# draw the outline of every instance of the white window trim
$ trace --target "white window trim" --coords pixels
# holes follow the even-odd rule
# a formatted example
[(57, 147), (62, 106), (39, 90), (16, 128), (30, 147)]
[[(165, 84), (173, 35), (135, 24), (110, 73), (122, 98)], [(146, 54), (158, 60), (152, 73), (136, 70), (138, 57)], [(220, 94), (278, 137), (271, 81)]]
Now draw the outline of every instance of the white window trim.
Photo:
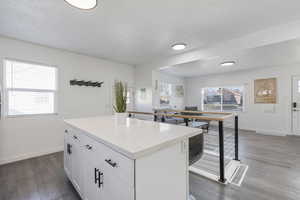
[[(1, 115), (6, 118), (13, 118), (26, 117), (41, 116), (45, 116), (58, 115), (58, 78), (59, 80), (58, 73), (58, 67), (53, 65), (50, 65), (42, 63), (27, 61), (16, 59), (9, 58), (5, 58), (3, 61), (2, 81), (3, 83), (1, 103)], [(55, 83), (55, 88), (54, 90), (40, 89), (34, 89), (14, 88), (7, 88), (6, 83), (6, 63), (7, 61), (16, 62), (21, 62), (26, 64), (39, 65), (46, 67), (56, 68), (55, 69), (55, 78), (56, 76)], [(8, 112), (8, 105), (9, 100), (8, 93), (10, 91), (18, 91), (39, 92), (53, 92), (54, 96), (54, 112), (52, 113), (28, 114), (18, 115), (9, 115)]]
[[(205, 110), (204, 107), (204, 92), (203, 94), (204, 89), (209, 88), (221, 88), (223, 93), (223, 88), (227, 88), (240, 87), (237, 85), (233, 85), (235, 86), (226, 86), (218, 87), (220, 86), (205, 87), (201, 88), (201, 109), (204, 111), (211, 111), (220, 112), (224, 112), (223, 107), (224, 106), (221, 106), (221, 110)], [(241, 110), (236, 110), (226, 111), (229, 112), (235, 112), (235, 113), (239, 112), (243, 113), (246, 112), (246, 101), (245, 103), (246, 97), (245, 92), (246, 88), (246, 84), (242, 84), (241, 86), (243, 87), (243, 105)], [(221, 103), (223, 100), (223, 95), (221, 95)]]

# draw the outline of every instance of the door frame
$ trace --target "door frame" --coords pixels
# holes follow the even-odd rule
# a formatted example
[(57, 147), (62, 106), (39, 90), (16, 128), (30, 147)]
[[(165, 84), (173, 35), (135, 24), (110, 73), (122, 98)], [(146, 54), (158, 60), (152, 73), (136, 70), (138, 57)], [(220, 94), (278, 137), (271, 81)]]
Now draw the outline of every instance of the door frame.
[(291, 92), (290, 99), (290, 103), (289, 107), (290, 106), (289, 110), (290, 122), (289, 124), (290, 128), (290, 135), (300, 136), (300, 135), (294, 132), (294, 128), (293, 115), (292, 107), (294, 94), (294, 78), (299, 77), (300, 77), (300, 74), (295, 74), (297, 75), (292, 75), (291, 78), (291, 86), (290, 90)]

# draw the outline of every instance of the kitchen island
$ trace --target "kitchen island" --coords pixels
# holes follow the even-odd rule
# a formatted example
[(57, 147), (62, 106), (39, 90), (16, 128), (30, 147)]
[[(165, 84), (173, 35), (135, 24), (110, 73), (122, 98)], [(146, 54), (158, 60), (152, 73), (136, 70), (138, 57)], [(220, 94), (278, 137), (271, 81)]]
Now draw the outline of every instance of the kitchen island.
[(65, 137), (64, 169), (68, 177), (81, 197), (86, 200), (176, 200), (187, 200), (189, 195), (188, 150), (188, 139), (198, 134), (202, 134), (202, 130), (180, 126), (128, 118), (120, 118), (113, 116), (102, 116), (100, 117), (73, 119), (65, 120), (66, 124)]

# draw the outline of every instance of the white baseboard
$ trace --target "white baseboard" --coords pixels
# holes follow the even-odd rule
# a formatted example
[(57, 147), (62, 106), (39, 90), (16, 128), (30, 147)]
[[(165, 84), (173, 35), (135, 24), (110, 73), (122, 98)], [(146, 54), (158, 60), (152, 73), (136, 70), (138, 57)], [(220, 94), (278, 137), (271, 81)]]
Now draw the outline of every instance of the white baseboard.
[(288, 133), (280, 131), (271, 130), (267, 130), (257, 129), (254, 131), (259, 134), (267, 135), (280, 136), (287, 136)]
[(0, 161), (0, 165), (6, 164), (10, 163), (27, 159), (41, 156), (49, 154), (58, 152), (63, 151), (64, 147), (63, 146), (59, 146), (59, 147), (54, 148), (39, 152), (36, 152), (28, 153), (16, 156), (8, 158), (1, 159)]
[[(252, 131), (258, 134), (267, 135), (277, 136), (281, 136), (294, 135), (289, 132), (280, 131), (274, 130), (258, 129), (255, 129), (247, 127), (239, 127), (240, 130), (251, 131)], [(226, 128), (235, 128), (233, 127), (232, 126), (232, 125), (225, 126), (224, 124), (225, 129)]]
[[(221, 184), (223, 183), (219, 182), (219, 176), (216, 175), (201, 169), (197, 168), (198, 167), (189, 166), (189, 171), (201, 176), (202, 176), (209, 179), (219, 183)], [(223, 184), (225, 184), (229, 183), (227, 182), (225, 183)]]
[(292, 133), (294, 132), (290, 132), (286, 135), (291, 136), (300, 136), (300, 134)]

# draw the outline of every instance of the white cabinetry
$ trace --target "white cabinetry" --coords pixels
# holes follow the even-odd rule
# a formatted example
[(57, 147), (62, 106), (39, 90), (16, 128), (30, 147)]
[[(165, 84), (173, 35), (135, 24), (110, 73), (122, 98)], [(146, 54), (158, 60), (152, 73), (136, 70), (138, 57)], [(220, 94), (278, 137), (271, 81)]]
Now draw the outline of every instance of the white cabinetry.
[(105, 197), (105, 199), (114, 200), (134, 200), (134, 161), (112, 150), (104, 145), (99, 145), (97, 150), (98, 154), (96, 155), (101, 155), (103, 168), (101, 168), (103, 171), (103, 194)]
[(65, 141), (64, 164), (65, 172), (82, 198), (84, 200), (164, 200), (168, 199), (177, 200), (183, 200), (188, 198), (188, 153), (187, 149), (188, 143), (188, 139), (184, 138), (167, 145), (156, 151), (146, 155), (137, 158), (133, 158), (120, 152), (117, 148), (113, 148), (102, 143), (102, 141), (94, 135), (84, 132), (79, 129), (69, 126), (65, 132)]
[(72, 159), (71, 153), (72, 155), (72, 144), (70, 138), (70, 137), (67, 130), (65, 130), (64, 141), (64, 168), (65, 172), (69, 179), (71, 179), (71, 176), (72, 172), (71, 171), (72, 163), (71, 159)]
[(72, 162), (72, 174), (71, 176), (73, 180), (73, 183), (75, 187), (81, 196), (85, 195), (84, 194), (83, 174), (83, 164), (85, 164), (81, 161), (82, 157), (82, 145), (81, 140), (82, 138), (80, 137), (81, 135), (74, 133), (73, 136), (73, 140), (72, 157), (73, 155)]
[(70, 128), (65, 131), (65, 146), (64, 165), (65, 171), (75, 188), (83, 199), (88, 200), (121, 200), (134, 200), (134, 161), (129, 159), (122, 155), (109, 149), (109, 148), (102, 144), (71, 128)]
[(87, 137), (84, 143), (84, 150), (83, 157), (80, 159), (84, 159), (84, 186), (85, 184), (84, 191), (85, 196), (84, 199), (87, 200), (99, 200), (104, 199), (103, 188), (103, 164), (101, 161), (102, 159), (101, 154), (97, 154), (97, 152), (98, 144), (93, 142), (93, 141), (88, 138)]
[(83, 149), (82, 144), (82, 135), (71, 129), (67, 129), (69, 130), (65, 130), (65, 142), (64, 147), (65, 145), (64, 166), (65, 170), (69, 178), (80, 195), (82, 198), (84, 195), (83, 191), (84, 193), (83, 172), (83, 164), (84, 164), (81, 160), (83, 151), (81, 150)]

